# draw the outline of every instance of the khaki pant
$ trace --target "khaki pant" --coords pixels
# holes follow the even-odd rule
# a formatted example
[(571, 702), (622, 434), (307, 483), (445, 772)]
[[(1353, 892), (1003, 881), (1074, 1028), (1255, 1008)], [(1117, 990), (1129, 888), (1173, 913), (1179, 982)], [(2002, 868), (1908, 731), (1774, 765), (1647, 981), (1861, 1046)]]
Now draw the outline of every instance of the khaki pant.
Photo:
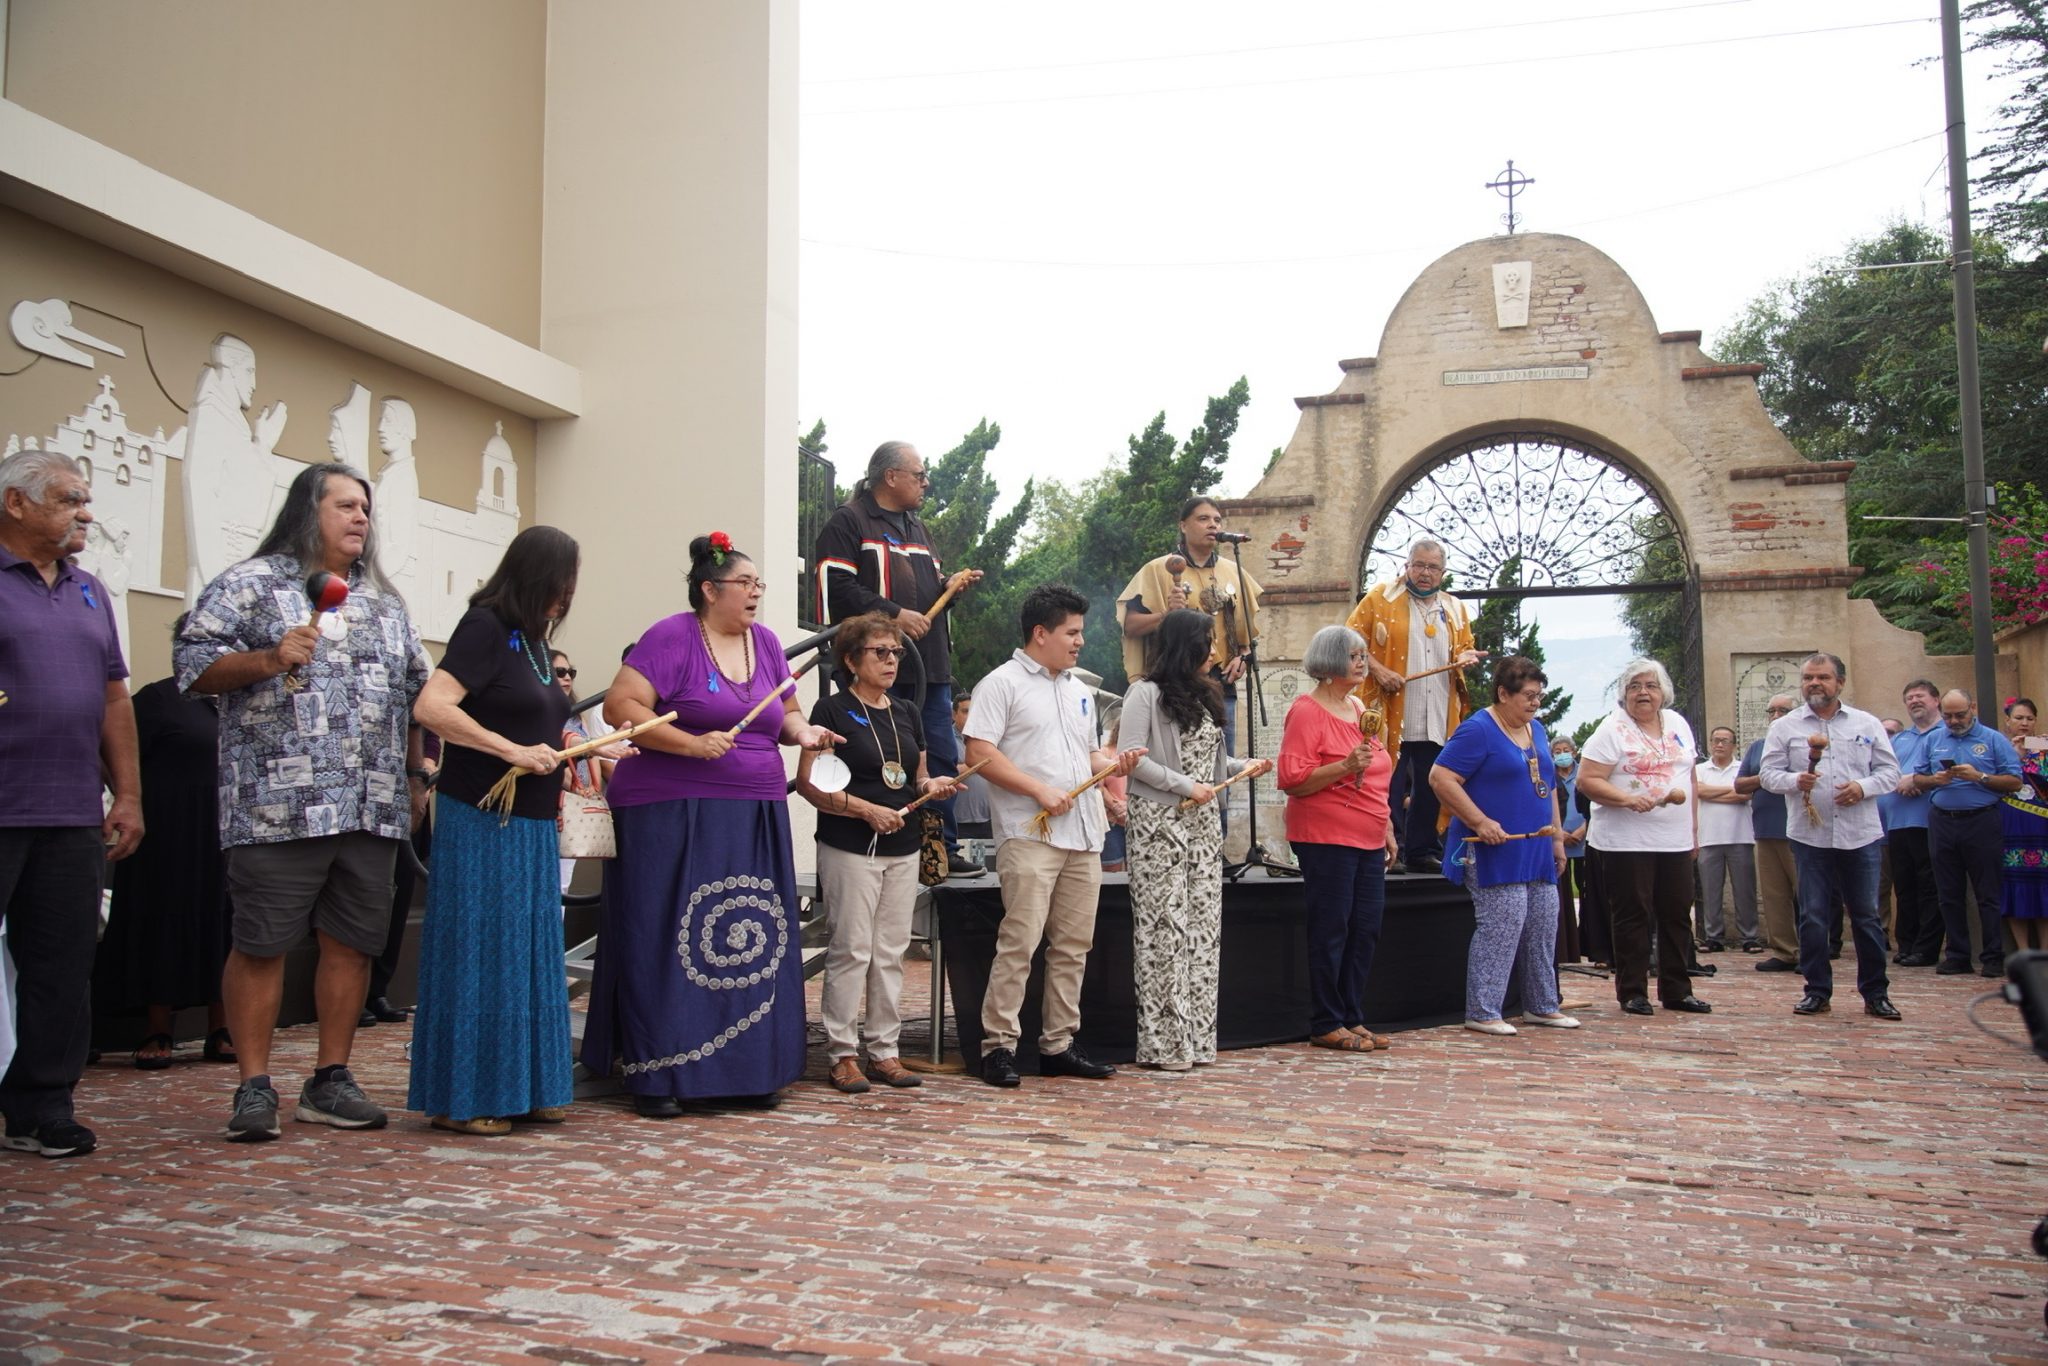
[(997, 852), (997, 869), (1002, 888), (1004, 914), (982, 1010), (983, 1056), (998, 1048), (1014, 1050), (1019, 1042), (1019, 1018), (1032, 960), (1042, 938), (1046, 951), (1040, 1054), (1066, 1052), (1079, 1025), (1079, 999), (1086, 959), (1094, 935), (1101, 870), (1097, 852), (1064, 850), (1029, 837), (1004, 840)]
[(1800, 962), (1796, 928), (1796, 866), (1790, 840), (1758, 839), (1754, 845), (1761, 928), (1766, 949), (1770, 955), (1791, 965)]
[(872, 1060), (898, 1057), (903, 961), (911, 936), (918, 887), (918, 853), (871, 857), (821, 844), (817, 845), (818, 879), (830, 930), (821, 996), (821, 1012), (830, 1060), (858, 1056), (860, 1006), (865, 992), (867, 1053)]

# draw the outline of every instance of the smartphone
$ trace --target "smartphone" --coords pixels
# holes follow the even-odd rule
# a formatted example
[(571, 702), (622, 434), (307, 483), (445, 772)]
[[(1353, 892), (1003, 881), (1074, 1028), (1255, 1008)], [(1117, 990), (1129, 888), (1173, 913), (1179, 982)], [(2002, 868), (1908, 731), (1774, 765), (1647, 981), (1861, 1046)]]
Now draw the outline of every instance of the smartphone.
[(1944, 758), (1939, 761), (1943, 770), (1952, 770), (1956, 765), (1956, 760)]

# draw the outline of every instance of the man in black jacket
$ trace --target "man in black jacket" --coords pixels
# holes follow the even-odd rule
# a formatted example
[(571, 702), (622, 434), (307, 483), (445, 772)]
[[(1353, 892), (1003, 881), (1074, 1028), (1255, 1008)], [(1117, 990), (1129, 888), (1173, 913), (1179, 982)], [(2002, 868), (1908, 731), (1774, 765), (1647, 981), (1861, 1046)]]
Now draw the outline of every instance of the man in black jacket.
[[(820, 615), (831, 623), (877, 609), (895, 618), (921, 659), (926, 690), (921, 714), (931, 777), (952, 777), (960, 759), (953, 741), (949, 623), (945, 614), (929, 615), (929, 610), (951, 582), (963, 589), (981, 578), (980, 570), (960, 570), (948, 579), (931, 546), (925, 526), (917, 514), (930, 483), (923, 459), (910, 443), (890, 440), (877, 448), (848, 502), (836, 510), (820, 534), (814, 552)], [(932, 803), (941, 810), (952, 873), (961, 876), (979, 875), (982, 866), (960, 856), (951, 800)], [(912, 699), (917, 670), (901, 670), (895, 694)]]

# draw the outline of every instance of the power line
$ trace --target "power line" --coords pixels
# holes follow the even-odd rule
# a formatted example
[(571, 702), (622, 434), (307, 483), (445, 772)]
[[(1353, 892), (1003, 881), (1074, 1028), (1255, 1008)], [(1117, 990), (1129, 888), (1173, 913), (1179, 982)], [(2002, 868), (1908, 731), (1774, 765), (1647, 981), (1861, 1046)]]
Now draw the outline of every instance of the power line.
[[(812, 88), (893, 81), (941, 79), (1073, 70), (1295, 51), (1316, 50), (1444, 37), (1468, 37), (1474, 30), (1468, 26), (1296, 43), (1262, 45), (1181, 53), (1163, 53), (1046, 64), (839, 77), (802, 82)], [(1692, 3), (1527, 20), (1486, 25), (1488, 33), (1591, 22), (1751, 4), (1757, 0), (1696, 0)]]
[[(910, 258), (949, 261), (969, 264), (1097, 269), (1199, 269), (1225, 267), (1311, 264), (1357, 260), (1434, 251), (1435, 247), (1414, 245), (1357, 251), (1278, 257), (1168, 261), (1154, 260), (1093, 261), (990, 257), (804, 238), (806, 245)], [(1578, 220), (1565, 226), (1574, 228), (1598, 225), (1735, 196), (1835, 170), (1946, 135), (1936, 131), (1819, 166), (1709, 194), (1594, 219)]]
[(934, 112), (963, 109), (1138, 98), (1150, 96), (1325, 83), (1467, 71), (1629, 55), (1841, 33), (1936, 22), (1930, 17), (1919, 16), (1884, 21), (1621, 47), (1616, 48), (1310, 76), (1270, 78), (1130, 90), (1012, 97), (997, 99), (804, 111), (804, 118), (837, 117), (868, 114)]

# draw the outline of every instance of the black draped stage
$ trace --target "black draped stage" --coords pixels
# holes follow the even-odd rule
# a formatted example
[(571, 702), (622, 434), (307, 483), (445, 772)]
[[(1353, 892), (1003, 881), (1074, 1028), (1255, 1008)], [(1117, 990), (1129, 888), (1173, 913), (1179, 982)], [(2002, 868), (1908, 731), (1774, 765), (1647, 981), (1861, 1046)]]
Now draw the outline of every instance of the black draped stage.
[[(1309, 1016), (1303, 890), (1299, 880), (1255, 876), (1224, 885), (1218, 1045), (1226, 1050), (1303, 1040), (1309, 1035)], [(1384, 1032), (1455, 1023), (1463, 1020), (1466, 954), (1474, 923), (1469, 895), (1438, 876), (1389, 875), (1384, 925), (1366, 994), (1369, 1025)], [(1084, 975), (1079, 1040), (1091, 1057), (1120, 1063), (1134, 1058), (1136, 1030), (1131, 910), (1125, 874), (1104, 874), (1094, 945)], [(1000, 888), (992, 875), (933, 888), (960, 1046), (970, 1065), (980, 1054), (980, 1013), (1003, 911)], [(1021, 1019), (1020, 1070), (1035, 1070), (1043, 965), (1042, 949), (1035, 959)], [(1511, 992), (1506, 1014), (1519, 1006)]]

